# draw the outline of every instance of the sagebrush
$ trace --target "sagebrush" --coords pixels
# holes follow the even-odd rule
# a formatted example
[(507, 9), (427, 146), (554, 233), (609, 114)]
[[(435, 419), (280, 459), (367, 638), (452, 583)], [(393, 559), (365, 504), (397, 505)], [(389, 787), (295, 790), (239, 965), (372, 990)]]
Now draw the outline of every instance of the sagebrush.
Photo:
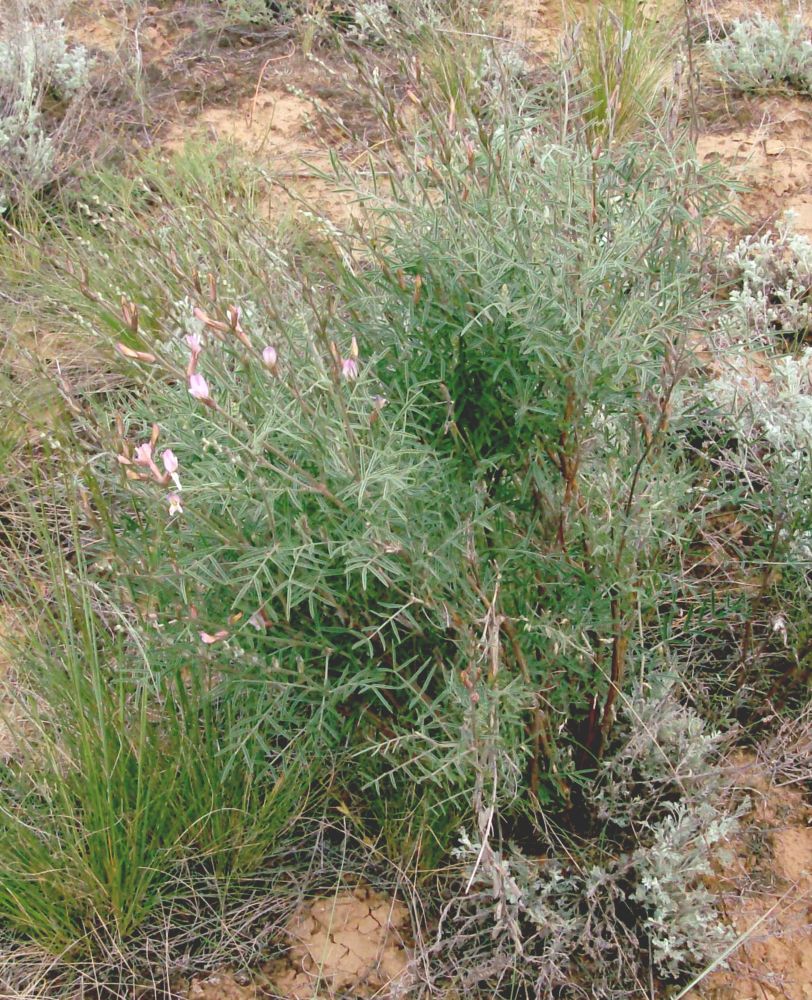
[(23, 192), (35, 192), (50, 182), (54, 175), (60, 147), (62, 123), (66, 107), (79, 98), (88, 85), (90, 61), (83, 45), (68, 45), (64, 23), (60, 20), (39, 21), (30, 19), (27, 9), (12, 8), (11, 15), (0, 35), (0, 214), (18, 201)]
[(758, 13), (751, 19), (735, 21), (731, 29), (723, 39), (707, 43), (707, 49), (711, 64), (722, 77), (740, 91), (763, 93), (775, 91), (812, 94), (812, 42), (809, 30), (802, 16), (798, 15), (779, 23)]

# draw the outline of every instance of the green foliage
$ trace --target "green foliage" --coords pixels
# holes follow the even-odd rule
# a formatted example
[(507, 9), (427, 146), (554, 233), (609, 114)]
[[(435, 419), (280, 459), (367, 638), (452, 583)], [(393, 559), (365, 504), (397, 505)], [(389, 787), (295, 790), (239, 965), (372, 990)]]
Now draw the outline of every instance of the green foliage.
[[(684, 331), (700, 322), (703, 297), (692, 252), (695, 218), (686, 207), (694, 198), (701, 217), (714, 193), (688, 163), (675, 167), (669, 150), (628, 142), (619, 153), (594, 154), (578, 141), (559, 142), (543, 132), (528, 105), (521, 116), (456, 137), (434, 121), (431, 140), (412, 157), (413, 168), (396, 188), (394, 204), (382, 198), (386, 237), (373, 236), (364, 248), (377, 266), (363, 268), (349, 293), (345, 335), (386, 349), (376, 369), (392, 402), (418, 392), (425, 400), (416, 415), (419, 431), (489, 512), (487, 531), (472, 540), (471, 570), (479, 594), (498, 593), (499, 609), (513, 625), (499, 654), (532, 693), (543, 690), (556, 730), (575, 735), (579, 768), (598, 750), (611, 725), (616, 682), (656, 638), (635, 636), (632, 621), (651, 623), (674, 582), (673, 543), (692, 530), (685, 517), (692, 503), (691, 469), (682, 439), (692, 419), (683, 394), (691, 362)], [(337, 285), (351, 277), (343, 267), (333, 279)]]
[(179, 905), (194, 892), (194, 880), (206, 876), (223, 881), (254, 872), (304, 806), (312, 769), (305, 728), (295, 721), (295, 707), (277, 692), (245, 690), (239, 698), (225, 699), (198, 659), (158, 642), (137, 628), (131, 617), (110, 606), (87, 576), (81, 560), (73, 566), (51, 549), (51, 599), (36, 621), (7, 643), (28, 690), (19, 717), (29, 719), (16, 752), (3, 770), (0, 792), (0, 918), (6, 927), (30, 937), (48, 952), (78, 958), (115, 951), (172, 899)]
[[(690, 472), (680, 446), (686, 329), (698, 321), (704, 299), (692, 251), (697, 222), (691, 199), (704, 211), (706, 194), (691, 165), (675, 163), (672, 152), (633, 144), (598, 156), (575, 140), (551, 138), (529, 105), (521, 118), (483, 123), (477, 135), (436, 131), (383, 202), (357, 268), (349, 249), (325, 247), (321, 271), (290, 275), (284, 254), (237, 211), (217, 211), (172, 183), (150, 193), (159, 199), (161, 225), (143, 228), (111, 205), (101, 229), (71, 246), (74, 273), (89, 274), (81, 307), (85, 323), (156, 360), (140, 366), (117, 428), (104, 411), (91, 432), (109, 443), (96, 490), (111, 505), (114, 578), (178, 643), (227, 632), (207, 653), (240, 685), (268, 671), (297, 687), (328, 744), (361, 750), (348, 794), (370, 786), (408, 797), (417, 780), (437, 785), (437, 822), (449, 821), (471, 800), (486, 746), (500, 776), (500, 799), (509, 810), (528, 808), (534, 797), (567, 795), (559, 769), (573, 751), (577, 770), (591, 765), (607, 738), (626, 671), (645, 654), (637, 622), (651, 623), (671, 581), (670, 547), (682, 530)], [(154, 424), (181, 464), (183, 515), (169, 518), (168, 489), (135, 456)], [(189, 393), (190, 337), (201, 338), (195, 374), (204, 377), (212, 399), (195, 400)], [(124, 483), (116, 452), (136, 482)]]
[[(161, 367), (144, 369), (149, 383), (117, 396), (127, 411), (122, 430), (131, 444), (140, 443), (154, 422), (163, 429), (159, 447), (171, 446), (180, 462), (184, 516), (169, 519), (167, 488), (122, 483), (114, 452), (126, 447), (106, 412), (88, 433), (92, 441), (103, 427), (110, 450), (93, 491), (110, 511), (113, 580), (144, 613), (156, 613), (166, 639), (203, 652), (227, 691), (263, 683), (269, 673), (301, 699), (301, 717), (318, 724), (324, 748), (341, 747), (351, 731), (353, 745), (387, 742), (393, 725), (398, 737), (387, 752), (362, 753), (348, 770), (346, 794), (366, 805), (371, 781), (390, 802), (377, 821), (412, 843), (410, 815), (430, 801), (435, 824), (465, 808), (463, 772), (471, 781), (464, 719), (471, 699), (456, 677), (457, 638), (448, 616), (471, 601), (479, 615), (480, 600), (457, 573), (477, 510), (455, 509), (455, 490), (434, 453), (408, 426), (409, 401), (382, 407), (381, 388), (365, 358), (357, 381), (343, 379), (302, 280), (286, 278), (285, 256), (242, 211), (215, 215), (199, 184), (167, 183), (151, 190), (167, 223), (134, 237), (129, 207), (121, 218), (113, 205), (96, 209), (103, 225), (83, 233), (80, 253), (93, 255), (94, 286), (87, 296), (57, 293), (103, 336), (124, 336), (133, 347), (149, 347), (161, 353)], [(204, 340), (199, 371), (208, 379), (217, 408), (206, 408), (189, 396), (183, 371), (190, 356), (184, 337), (197, 332)], [(138, 336), (121, 329), (118, 302), (107, 303), (95, 289), (132, 289), (139, 309)], [(252, 345), (218, 328), (232, 303), (241, 303), (240, 323)], [(416, 754), (422, 779), (438, 786), (418, 803), (410, 761)], [(216, 273), (218, 302), (213, 304), (196, 274)], [(260, 353), (270, 343), (278, 350), (278, 374), (268, 370)], [(122, 257), (110, 240), (120, 239), (132, 265), (128, 276), (116, 269)], [(506, 684), (506, 725), (510, 725), (510, 700), (525, 700), (514, 682)], [(223, 630), (231, 634), (208, 648), (198, 636)], [(212, 324), (193, 315), (195, 306), (211, 314)], [(255, 629), (260, 611), (271, 624)], [(351, 355), (350, 341), (341, 343), (341, 355)]]
[(712, 65), (722, 78), (737, 89), (746, 92), (762, 93), (795, 91), (804, 94), (812, 94), (812, 43), (809, 36), (809, 30), (802, 16), (798, 15), (780, 24), (759, 13), (749, 20), (738, 20), (724, 39), (707, 43), (707, 50)]

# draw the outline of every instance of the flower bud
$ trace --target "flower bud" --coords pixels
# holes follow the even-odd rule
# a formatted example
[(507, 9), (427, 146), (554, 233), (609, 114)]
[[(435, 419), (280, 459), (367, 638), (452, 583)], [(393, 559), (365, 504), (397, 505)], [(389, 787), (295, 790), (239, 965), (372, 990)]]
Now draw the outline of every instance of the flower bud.
[(272, 345), (267, 345), (262, 352), (262, 359), (264, 364), (272, 373), (276, 372), (278, 360), (278, 354), (276, 348)]
[(123, 342), (116, 343), (116, 350), (123, 356), (127, 358), (141, 361), (145, 363), (155, 363), (157, 359), (155, 355), (151, 353), (135, 350), (126, 346)]
[(213, 634), (202, 631), (199, 634), (201, 640), (204, 644), (211, 645), (229, 636), (228, 630), (220, 630)]

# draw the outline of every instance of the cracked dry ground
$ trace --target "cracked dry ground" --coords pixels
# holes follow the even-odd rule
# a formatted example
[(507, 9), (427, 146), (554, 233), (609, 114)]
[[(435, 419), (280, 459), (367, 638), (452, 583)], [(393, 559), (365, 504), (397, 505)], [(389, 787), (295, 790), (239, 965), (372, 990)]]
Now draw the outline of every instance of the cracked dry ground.
[(233, 975), (223, 972), (194, 980), (185, 994), (188, 1000), (258, 1000), (280, 996), (288, 1000), (310, 1000), (314, 997), (346, 997), (363, 998), (408, 996), (408, 958), (409, 915), (405, 906), (397, 900), (376, 893), (365, 887), (359, 887), (352, 891), (342, 891), (304, 904), (292, 917), (284, 931), (291, 947), (285, 959), (267, 966), (252, 984), (241, 984)]

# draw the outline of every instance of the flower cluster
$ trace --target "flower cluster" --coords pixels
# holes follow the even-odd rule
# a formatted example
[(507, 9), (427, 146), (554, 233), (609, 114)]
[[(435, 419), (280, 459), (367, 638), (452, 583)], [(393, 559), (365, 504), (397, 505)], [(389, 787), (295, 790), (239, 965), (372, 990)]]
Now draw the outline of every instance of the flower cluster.
[[(217, 409), (208, 380), (199, 370), (199, 363), (204, 353), (206, 336), (225, 343), (233, 337), (244, 345), (274, 377), (280, 375), (280, 355), (276, 346), (270, 342), (260, 350), (254, 346), (242, 325), (243, 314), (240, 305), (227, 307), (225, 320), (215, 318), (199, 307), (193, 308), (194, 326), (182, 339), (188, 352), (184, 370), (189, 395), (212, 409)], [(126, 467), (128, 478), (174, 487), (166, 496), (170, 518), (183, 513), (178, 458), (171, 449), (157, 450), (159, 427), (155, 423), (149, 440), (133, 446), (125, 440), (121, 453), (117, 456), (120, 464)], [(360, 375), (359, 348), (356, 338), (352, 337), (348, 354), (344, 356), (334, 341), (329, 344), (335, 382), (355, 382)], [(230, 627), (242, 618), (242, 613), (228, 618), (227, 627), (214, 627), (212, 631), (198, 630), (199, 639), (205, 646), (212, 646), (226, 640), (231, 634)], [(158, 363), (158, 356), (150, 351), (135, 349), (122, 342), (116, 345), (117, 351), (125, 358), (147, 364)], [(138, 309), (133, 303), (122, 298), (122, 316), (125, 324), (132, 334), (138, 334)], [(260, 631), (266, 629), (272, 623), (261, 606), (247, 618), (247, 624)], [(376, 423), (388, 401), (384, 396), (375, 395), (369, 425)]]
[(156, 446), (159, 433), (158, 425), (153, 425), (150, 440), (139, 445), (132, 451), (129, 443), (125, 443), (124, 450), (117, 457), (119, 463), (126, 467), (128, 478), (137, 480), (152, 481), (161, 486), (167, 486), (170, 482), (174, 484), (176, 490), (167, 495), (170, 516), (183, 512), (179, 491), (182, 489), (178, 471), (179, 462), (172, 449), (164, 449), (160, 456), (163, 467), (163, 472), (158, 466), (156, 460)]

